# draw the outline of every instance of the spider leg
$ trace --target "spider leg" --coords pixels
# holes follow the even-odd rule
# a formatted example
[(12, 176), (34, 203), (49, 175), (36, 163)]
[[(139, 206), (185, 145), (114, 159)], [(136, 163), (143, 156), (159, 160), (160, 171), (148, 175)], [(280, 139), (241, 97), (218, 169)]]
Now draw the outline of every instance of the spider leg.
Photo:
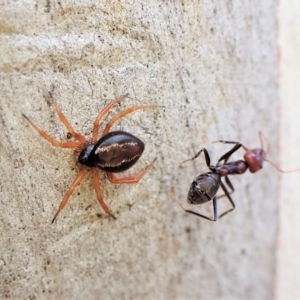
[(65, 142), (59, 142), (54, 139), (46, 133), (43, 131), (30, 120), (26, 115), (22, 114), (23, 116), (33, 127), (40, 135), (54, 146), (64, 148), (75, 148), (79, 147), (81, 143), (77, 142), (71, 142), (73, 141)]
[(117, 218), (110, 212), (101, 195), (100, 185), (99, 180), (99, 174), (97, 169), (93, 169), (92, 171), (93, 181), (94, 187), (96, 192), (97, 198), (102, 208), (107, 214), (115, 219)]
[(103, 136), (108, 133), (113, 124), (118, 120), (126, 115), (131, 113), (137, 110), (141, 109), (152, 108), (162, 107), (164, 106), (152, 105), (149, 105), (145, 106), (134, 106), (120, 113), (113, 117), (110, 121), (106, 126), (102, 134), (102, 136)]
[(143, 170), (140, 172), (134, 175), (123, 178), (118, 178), (112, 173), (107, 173), (107, 176), (110, 182), (111, 182), (114, 184), (133, 184), (138, 182), (152, 166), (156, 160), (156, 158), (155, 157), (154, 161)]
[(54, 222), (60, 212), (64, 207), (68, 200), (70, 196), (73, 192), (76, 187), (78, 186), (85, 176), (87, 174), (88, 170), (89, 169), (84, 169), (80, 171), (80, 172), (74, 181), (69, 189), (66, 193), (60, 204), (58, 209), (52, 220), (52, 224)]
[(53, 99), (53, 103), (56, 111), (61, 121), (64, 125), (68, 131), (72, 136), (73, 137), (77, 140), (81, 142), (86, 142), (86, 141), (85, 137), (78, 133), (76, 133), (64, 115), (61, 111), (56, 102)]
[(128, 97), (129, 94), (126, 94), (116, 99), (110, 103), (99, 113), (94, 122), (92, 137), (92, 141), (94, 142), (98, 141), (97, 140), (99, 129), (99, 123), (102, 118), (106, 112), (108, 112), (111, 107), (115, 104), (121, 101), (125, 98)]

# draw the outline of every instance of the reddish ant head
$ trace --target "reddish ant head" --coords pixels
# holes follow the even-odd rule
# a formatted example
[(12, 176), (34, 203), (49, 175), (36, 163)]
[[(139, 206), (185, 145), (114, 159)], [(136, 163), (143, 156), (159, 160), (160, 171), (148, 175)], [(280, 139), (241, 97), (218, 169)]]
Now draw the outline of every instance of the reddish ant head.
[[(259, 131), (259, 135), (261, 146), (261, 148), (253, 149), (247, 149), (247, 148), (243, 146), (245, 150), (244, 159), (247, 163), (249, 168), (250, 173), (254, 173), (258, 171), (262, 168), (263, 164), (264, 161), (268, 162), (281, 173), (298, 172), (300, 171), (300, 169), (296, 169), (287, 171), (284, 171), (271, 161), (266, 158), (268, 151), (269, 153), (270, 147), (269, 142), (267, 138), (263, 135), (261, 131)], [(263, 148), (263, 143), (265, 142), (267, 146), (265, 151)]]
[(254, 173), (262, 169), (264, 160), (265, 160), (265, 151), (262, 149), (257, 148), (257, 149), (247, 149), (244, 155), (244, 159), (247, 163), (249, 168), (250, 173)]
[[(246, 151), (244, 155), (244, 159), (247, 163), (249, 168), (250, 173), (254, 173), (262, 169), (264, 160), (265, 161), (269, 161), (266, 159), (267, 154), (269, 151), (270, 147), (268, 139), (263, 135), (261, 131), (259, 131), (259, 136), (261, 147), (262, 148), (248, 149), (245, 147), (243, 147)], [(267, 146), (265, 151), (264, 149), (264, 141)]]

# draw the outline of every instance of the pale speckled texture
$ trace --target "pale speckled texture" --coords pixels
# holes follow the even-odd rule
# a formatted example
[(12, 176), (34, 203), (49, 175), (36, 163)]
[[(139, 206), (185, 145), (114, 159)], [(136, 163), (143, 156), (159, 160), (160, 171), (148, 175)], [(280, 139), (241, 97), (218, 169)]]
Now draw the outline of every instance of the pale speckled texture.
[[(257, 133), (261, 128), (272, 144), (271, 157), (278, 155), (278, 117), (276, 2), (272, 1), (194, 1), (102, 1), (102, 5), (87, 1), (66, 1), (56, 2), (49, 0), (44, 2), (20, 1), (0, 5), (1, 54), (0, 72), (1, 164), (1, 267), (0, 290), (1, 298), (178, 299), (269, 299), (273, 297), (277, 222), (278, 174), (267, 167), (256, 175), (248, 174), (231, 179), (237, 190), (233, 195), (237, 205), (236, 211), (218, 222), (213, 223), (185, 214), (174, 200), (170, 191), (173, 185), (183, 203), (193, 177), (206, 171), (202, 158), (180, 170), (179, 164), (206, 144), (215, 162), (229, 147), (225, 145), (211, 145), (206, 138), (238, 140), (251, 147), (259, 146)], [(55, 148), (40, 138), (20, 114), (24, 113), (55, 138), (64, 140), (66, 133), (49, 102), (48, 91), (53, 93), (60, 107), (77, 131), (89, 137), (93, 120), (99, 110), (109, 101), (128, 91), (132, 97), (113, 109), (109, 116), (133, 105), (150, 104), (166, 105), (166, 109), (139, 111), (125, 118), (113, 127), (131, 131), (146, 143), (146, 149), (141, 160), (127, 173), (131, 174), (146, 166), (154, 157), (159, 158), (152, 170), (136, 185), (113, 185), (101, 174), (102, 195), (118, 220), (113, 220), (105, 216), (96, 200), (90, 179), (85, 180), (75, 192), (54, 225), (50, 222), (64, 193), (78, 172), (72, 151)], [(233, 158), (242, 157), (242, 151)]]
[[(279, 34), (280, 66), (279, 86), (281, 121), (280, 143), (281, 147), (281, 165), (284, 170), (300, 168), (299, 154), (300, 140), (299, 125), (300, 106), (299, 104), (300, 92), (299, 80), (300, 76), (300, 59), (299, 55), (300, 41), (300, 21), (299, 17), (300, 7), (300, 3), (296, 0), (290, 1), (281, 1), (278, 10)], [(300, 172), (282, 175), (280, 183), (279, 222), (279, 235), (277, 249), (277, 262), (276, 299), (300, 299), (300, 261), (299, 257), (300, 249), (300, 238), (299, 231), (300, 225), (299, 210), (300, 206), (299, 202), (300, 194), (299, 184), (300, 180)]]

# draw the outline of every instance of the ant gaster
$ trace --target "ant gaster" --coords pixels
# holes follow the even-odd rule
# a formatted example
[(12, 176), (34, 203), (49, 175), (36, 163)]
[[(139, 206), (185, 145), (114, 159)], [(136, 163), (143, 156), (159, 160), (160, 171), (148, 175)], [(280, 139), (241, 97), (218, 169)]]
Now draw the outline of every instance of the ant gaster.
[(113, 131), (109, 132), (113, 124), (118, 120), (128, 114), (140, 109), (151, 108), (155, 108), (160, 107), (156, 105), (134, 106), (114, 116), (106, 126), (100, 139), (98, 141), (99, 122), (112, 106), (126, 98), (129, 95), (127, 94), (116, 99), (110, 103), (99, 113), (94, 122), (91, 141), (89, 141), (82, 135), (74, 131), (64, 115), (59, 108), (56, 102), (53, 99), (53, 104), (58, 115), (61, 121), (68, 131), (68, 138), (74, 137), (77, 141), (73, 141), (61, 142), (57, 141), (43, 131), (31, 121), (28, 117), (23, 114), (23, 116), (33, 127), (40, 135), (54, 146), (64, 148), (75, 149), (74, 155), (78, 157), (78, 161), (83, 167), (62, 200), (58, 209), (52, 221), (52, 224), (67, 202), (70, 196), (86, 175), (89, 170), (92, 172), (93, 182), (98, 201), (105, 212), (112, 217), (115, 218), (106, 205), (101, 195), (99, 179), (98, 169), (105, 171), (109, 180), (115, 184), (122, 184), (126, 183), (130, 184), (137, 183), (151, 167), (156, 159), (142, 171), (134, 175), (123, 178), (117, 178), (113, 173), (122, 172), (132, 167), (138, 160), (141, 156), (144, 150), (144, 144), (141, 140), (129, 133), (124, 131)]

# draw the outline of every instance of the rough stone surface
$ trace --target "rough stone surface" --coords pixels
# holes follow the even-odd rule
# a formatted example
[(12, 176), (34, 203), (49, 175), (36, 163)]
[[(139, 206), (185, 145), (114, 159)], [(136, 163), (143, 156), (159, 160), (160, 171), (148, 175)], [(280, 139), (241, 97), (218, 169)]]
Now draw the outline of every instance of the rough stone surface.
[[(299, 104), (300, 92), (299, 80), (300, 76), (300, 59), (299, 55), (300, 41), (300, 21), (299, 16), (300, 6), (300, 2), (296, 0), (288, 1), (281, 0), (278, 8), (280, 67), (279, 86), (281, 122), (280, 141), (281, 165), (284, 170), (288, 170), (299, 168), (300, 164), (299, 159), (300, 137), (299, 131), (300, 123), (300, 108)], [(300, 177), (300, 172), (285, 174), (280, 177), (279, 229), (279, 234), (277, 250), (277, 264), (276, 299), (300, 299), (300, 277), (296, 275), (300, 273), (300, 262), (299, 258), (300, 248), (300, 239), (299, 230), (300, 226), (299, 209), (299, 205), (300, 191), (299, 187)]]
[[(278, 154), (279, 107), (277, 82), (278, 68), (276, 13), (276, 2), (272, 1), (122, 1), (2, 1), (0, 12), (0, 91), (1, 219), (0, 298), (121, 299), (269, 299), (273, 298), (277, 220), (278, 174), (267, 167), (258, 173), (231, 177), (236, 190), (233, 196), (238, 209), (214, 224), (184, 213), (174, 199), (170, 187), (175, 187), (176, 193), (184, 205), (190, 183), (195, 176), (208, 171), (202, 158), (179, 169), (180, 162), (193, 156), (201, 147), (207, 146), (214, 162), (231, 146), (212, 144), (208, 140), (224, 139), (241, 141), (248, 147), (260, 146), (257, 131), (262, 130), (272, 145), (271, 158)], [(77, 131), (89, 137), (94, 119), (98, 111), (114, 98), (128, 92), (132, 96), (115, 107), (101, 123), (101, 129), (114, 114), (134, 105), (157, 104), (166, 108), (135, 112), (115, 124), (114, 128), (130, 131), (147, 143), (142, 159), (127, 174), (138, 172), (157, 157), (157, 162), (137, 185), (112, 185), (103, 173), (100, 177), (103, 197), (118, 220), (113, 220), (105, 215), (97, 202), (90, 176), (77, 188), (55, 223), (51, 226), (51, 220), (63, 196), (78, 172), (72, 151), (53, 147), (39, 136), (22, 116), (22, 112), (57, 140), (65, 140), (67, 134), (50, 103), (49, 92), (53, 94), (63, 112)], [(211, 213), (212, 206), (195, 207), (200, 212)], [(224, 198), (220, 203), (220, 210), (228, 207)], [(242, 158), (242, 149), (232, 159)]]

